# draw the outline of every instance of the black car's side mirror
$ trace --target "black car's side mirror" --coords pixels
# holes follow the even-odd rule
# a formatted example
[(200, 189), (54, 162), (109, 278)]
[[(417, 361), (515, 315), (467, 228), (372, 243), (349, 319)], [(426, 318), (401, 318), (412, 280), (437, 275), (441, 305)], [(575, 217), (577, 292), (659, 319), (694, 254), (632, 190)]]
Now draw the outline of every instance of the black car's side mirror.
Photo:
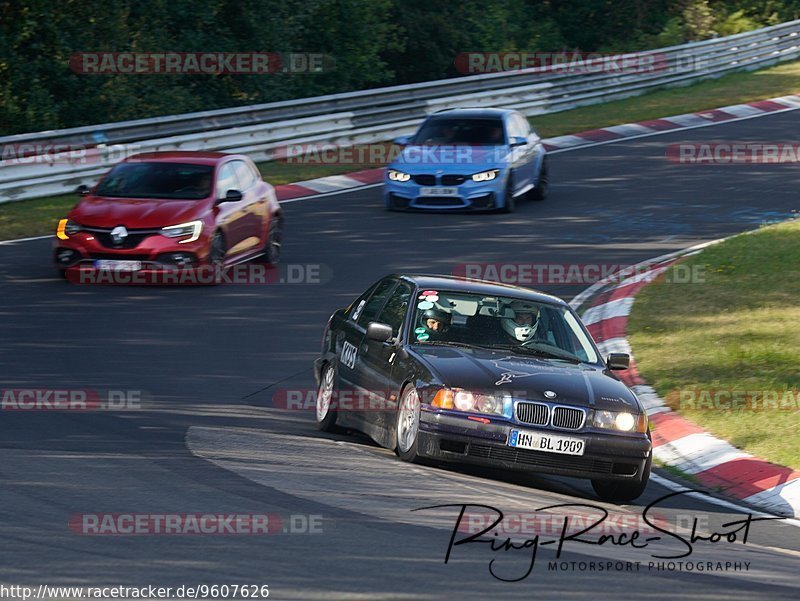
[(88, 186), (84, 184), (80, 184), (75, 190), (75, 193), (81, 196), (85, 196), (89, 194), (90, 190)]
[(227, 191), (226, 196), (219, 200), (220, 203), (235, 202), (242, 201), (243, 195), (241, 191), (233, 189)]
[(370, 322), (368, 325), (366, 334), (369, 339), (379, 342), (386, 342), (392, 338), (393, 332), (392, 327), (387, 324), (376, 322)]
[(610, 353), (607, 358), (607, 365), (610, 370), (625, 370), (629, 368), (630, 364), (630, 355), (626, 353)]

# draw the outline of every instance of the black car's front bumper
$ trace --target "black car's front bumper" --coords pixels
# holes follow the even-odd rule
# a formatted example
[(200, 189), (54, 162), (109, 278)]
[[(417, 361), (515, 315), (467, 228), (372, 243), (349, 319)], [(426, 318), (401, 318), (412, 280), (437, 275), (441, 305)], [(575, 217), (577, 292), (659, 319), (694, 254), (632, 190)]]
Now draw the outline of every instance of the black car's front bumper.
[[(592, 479), (636, 480), (640, 479), (651, 450), (651, 443), (645, 434), (620, 435), (589, 432), (557, 431), (538, 429), (533, 426), (481, 422), (436, 412), (423, 411), (421, 415), (418, 449), (420, 455), (438, 460), (489, 466), (504, 469), (537, 472)], [(586, 443), (583, 456), (568, 455), (515, 448), (507, 445), (511, 429), (525, 430), (583, 439)]]

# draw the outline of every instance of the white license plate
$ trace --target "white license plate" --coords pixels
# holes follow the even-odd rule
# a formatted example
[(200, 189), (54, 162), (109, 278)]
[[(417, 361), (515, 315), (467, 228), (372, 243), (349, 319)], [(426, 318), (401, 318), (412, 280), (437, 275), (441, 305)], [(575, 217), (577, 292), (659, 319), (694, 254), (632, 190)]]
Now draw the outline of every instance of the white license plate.
[(585, 448), (585, 441), (581, 439), (569, 437), (519, 430), (512, 430), (509, 437), (508, 445), (512, 447), (534, 450), (552, 453), (572, 455), (583, 455)]
[(138, 271), (142, 269), (142, 261), (126, 260), (96, 260), (94, 263), (95, 268), (99, 270), (128, 271)]
[(457, 196), (458, 192), (457, 188), (451, 187), (422, 187), (419, 193), (423, 196)]

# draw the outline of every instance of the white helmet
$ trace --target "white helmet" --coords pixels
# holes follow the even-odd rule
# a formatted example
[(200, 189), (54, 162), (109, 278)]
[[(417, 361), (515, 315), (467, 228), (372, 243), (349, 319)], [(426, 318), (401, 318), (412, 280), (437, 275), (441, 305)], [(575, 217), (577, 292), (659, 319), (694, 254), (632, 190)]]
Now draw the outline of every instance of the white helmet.
[[(539, 309), (535, 304), (519, 301), (515, 301), (506, 307), (503, 318), (501, 318), (501, 324), (504, 330), (511, 336), (520, 342), (526, 342), (532, 339), (535, 335), (538, 324)], [(522, 318), (523, 313), (531, 316), (530, 320)]]

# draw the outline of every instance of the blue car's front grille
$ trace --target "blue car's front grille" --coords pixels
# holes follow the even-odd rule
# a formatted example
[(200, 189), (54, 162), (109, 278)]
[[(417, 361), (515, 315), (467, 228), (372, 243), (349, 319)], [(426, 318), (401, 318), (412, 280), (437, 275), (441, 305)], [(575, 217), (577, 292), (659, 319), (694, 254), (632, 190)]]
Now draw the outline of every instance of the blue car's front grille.
[(436, 196), (428, 197), (422, 197), (416, 198), (416, 204), (432, 207), (443, 207), (464, 206), (465, 202), (459, 197), (440, 197)]
[(432, 174), (418, 174), (412, 176), (413, 181), (419, 185), (428, 186), (432, 186), (436, 185), (436, 176)]
[(467, 178), (465, 175), (451, 174), (447, 174), (442, 176), (441, 177), (441, 184), (445, 186), (455, 186), (463, 184)]

